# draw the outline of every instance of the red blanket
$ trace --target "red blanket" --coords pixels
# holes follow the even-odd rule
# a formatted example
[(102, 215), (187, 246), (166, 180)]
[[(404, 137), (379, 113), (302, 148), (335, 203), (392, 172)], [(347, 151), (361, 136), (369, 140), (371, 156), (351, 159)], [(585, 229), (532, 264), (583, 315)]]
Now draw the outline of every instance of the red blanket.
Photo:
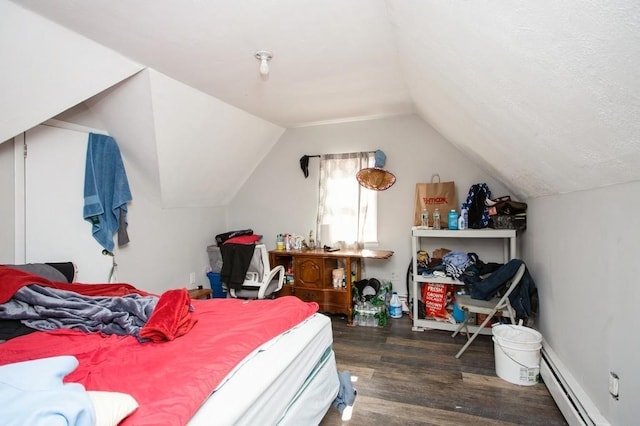
[[(140, 332), (140, 337), (157, 342), (174, 339), (190, 331), (196, 321), (190, 313), (190, 300), (187, 290), (183, 288), (167, 291), (161, 295), (151, 316)], [(136, 293), (145, 296), (151, 294), (137, 289), (131, 285), (123, 283), (115, 284), (73, 284), (57, 282), (53, 282), (37, 275), (0, 265), (0, 304), (8, 301), (22, 287), (34, 284), (58, 289), (71, 291), (86, 296), (97, 296), (118, 297)], [(47, 307), (46, 312), (53, 312), (52, 307)]]
[(6, 303), (21, 287), (32, 284), (37, 284), (42, 286), (71, 291), (88, 296), (121, 296), (136, 293), (145, 296), (151, 294), (138, 289), (131, 285), (123, 283), (111, 284), (88, 284), (57, 282), (53, 282), (45, 278), (23, 271), (0, 265), (0, 303)]
[(185, 334), (190, 331), (197, 321), (191, 314), (191, 302), (187, 289), (180, 289), (170, 290), (162, 294), (151, 316), (139, 333), (139, 337), (149, 339), (155, 342), (161, 342), (165, 340), (172, 340)]
[(47, 333), (39, 332), (16, 338), (0, 345), (0, 365), (27, 360), (66, 354), (76, 356), (80, 366), (64, 380), (81, 383), (89, 390), (119, 391), (131, 394), (141, 406), (121, 424), (130, 425), (185, 424), (220, 382), (240, 361), (260, 345), (302, 321), (318, 310), (317, 303), (306, 303), (290, 296), (271, 300), (246, 301), (235, 299), (194, 300), (196, 323), (189, 333), (171, 341), (159, 343), (151, 342), (141, 344), (132, 336), (103, 336), (66, 330), (59, 330)]

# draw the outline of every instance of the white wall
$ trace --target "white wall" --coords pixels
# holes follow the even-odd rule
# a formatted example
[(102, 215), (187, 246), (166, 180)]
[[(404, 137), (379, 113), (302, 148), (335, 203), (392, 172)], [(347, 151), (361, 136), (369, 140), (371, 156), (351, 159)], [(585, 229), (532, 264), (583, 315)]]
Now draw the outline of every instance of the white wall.
[[(640, 342), (637, 332), (638, 321), (635, 306), (640, 297), (640, 288), (638, 281), (638, 261), (640, 233), (638, 214), (640, 207), (640, 182), (636, 182), (603, 188), (529, 200), (529, 227), (523, 249), (525, 258), (539, 289), (540, 303), (540, 330), (546, 340), (597, 406), (601, 414), (613, 425), (636, 424), (640, 397), (640, 370), (637, 364)], [(620, 398), (617, 402), (608, 393), (608, 379), (610, 370), (620, 375)]]
[(12, 140), (0, 144), (0, 200), (2, 200), (0, 211), (0, 263), (12, 263), (14, 255), (14, 191), (13, 187), (14, 167), (14, 153)]
[(133, 195), (133, 201), (129, 206), (128, 214), (130, 243), (117, 251), (120, 281), (129, 282), (143, 289), (159, 293), (172, 288), (189, 287), (189, 272), (196, 272), (196, 284), (209, 286), (205, 271), (209, 265), (206, 247), (214, 243), (214, 235), (224, 228), (225, 209), (195, 207), (167, 209), (162, 207), (156, 198), (146, 196), (150, 191), (142, 184), (144, 180), (135, 168), (130, 167), (125, 157), (124, 161)]
[[(226, 207), (214, 207), (209, 196), (193, 205), (184, 200), (176, 206), (175, 191), (182, 189), (182, 193), (225, 193), (240, 184), (275, 142), (282, 129), (234, 108), (152, 70), (146, 70), (86, 102), (91, 112), (98, 117), (119, 143), (129, 175), (133, 173), (140, 189), (132, 188), (134, 200), (129, 209), (130, 224), (138, 217), (138, 225), (143, 227), (143, 235), (137, 240), (143, 249), (134, 249), (134, 243), (123, 249), (123, 254), (131, 252), (131, 259), (119, 259), (121, 270), (130, 272), (133, 282), (167, 288), (186, 282), (189, 272), (196, 272), (198, 284), (205, 280), (204, 270), (208, 265), (206, 246), (214, 243), (214, 236), (226, 230)], [(243, 140), (249, 138), (253, 148), (249, 153), (239, 151)], [(232, 173), (221, 173), (221, 162), (227, 167), (238, 168)], [(229, 149), (246, 158), (240, 159), (227, 152)], [(170, 158), (181, 159), (174, 164)], [(176, 187), (174, 180), (183, 184)], [(133, 242), (133, 224), (130, 233)]]
[[(225, 228), (225, 209), (212, 207), (165, 208), (160, 185), (155, 118), (152, 106), (152, 87), (149, 81), (149, 70), (144, 72), (87, 101), (91, 112), (101, 120), (120, 145), (133, 197), (128, 214), (131, 242), (118, 252), (119, 278), (142, 288), (158, 292), (181, 286), (189, 286), (189, 272), (196, 272), (196, 284), (209, 285), (204, 271), (208, 266), (206, 247), (214, 242), (214, 235)], [(182, 103), (182, 113), (189, 115), (193, 105)], [(185, 150), (191, 149), (190, 141), (175, 141)], [(169, 117), (163, 125), (164, 130), (176, 122)], [(170, 132), (179, 132), (179, 126), (174, 126)], [(194, 90), (185, 86), (184, 90)]]
[(62, 111), (81, 102), (142, 69), (140, 65), (111, 50), (7, 1), (0, 1), (0, 47), (3, 63), (0, 85), (3, 101), (0, 105), (0, 142), (10, 138), (51, 118)]
[[(379, 192), (378, 226), (379, 248), (392, 250), (396, 253), (388, 261), (370, 260), (365, 263), (365, 276), (388, 280), (395, 276), (393, 284), (401, 296), (406, 294), (405, 276), (411, 257), (410, 229), (413, 219), (415, 183), (428, 182), (433, 173), (439, 173), (443, 181), (452, 180), (456, 182), (459, 203), (466, 199), (469, 187), (476, 182), (486, 182), (497, 196), (507, 194), (505, 187), (488, 176), (421, 119), (413, 115), (384, 119), (289, 129), (256, 170), (230, 204), (228, 212), (228, 229), (252, 228), (256, 233), (264, 234), (264, 241), (270, 249), (275, 248), (275, 234), (287, 232), (308, 235), (309, 230), (315, 230), (317, 203), (319, 158), (310, 158), (309, 177), (305, 179), (299, 164), (299, 158), (304, 155), (383, 150), (387, 156), (386, 168), (397, 176), (396, 184), (387, 190)], [(484, 260), (502, 260), (502, 250), (490, 246), (487, 250), (474, 246)], [(471, 246), (457, 246), (453, 242), (448, 248), (466, 250)]]
[[(204, 271), (208, 266), (206, 247), (213, 242), (214, 230), (223, 229), (224, 209), (203, 208), (163, 209), (155, 191), (147, 185), (150, 181), (140, 174), (145, 172), (133, 166), (127, 156), (123, 154), (123, 159), (134, 201), (129, 203), (128, 230), (131, 241), (128, 245), (114, 250), (118, 267), (118, 281), (131, 283), (142, 289), (157, 293), (173, 288), (190, 286), (189, 276), (192, 271), (196, 273), (196, 284), (209, 285)], [(0, 190), (8, 202), (2, 202), (8, 212), (13, 209), (13, 167), (10, 167), (11, 173), (6, 173), (7, 177), (0, 186)], [(84, 251), (80, 244), (66, 244), (68, 257), (61, 259), (56, 257), (56, 247), (51, 247), (51, 259), (38, 259), (37, 261), (55, 261), (68, 260), (79, 261), (84, 253), (73, 254), (73, 247)], [(103, 271), (87, 271), (87, 264), (78, 263), (78, 268), (85, 276), (104, 277), (96, 282), (107, 282), (108, 265)], [(72, 200), (77, 204), (78, 191), (67, 191), (67, 184), (57, 190), (56, 196)], [(82, 229), (81, 234), (75, 234), (68, 228), (65, 242), (86, 239), (90, 228)], [(57, 164), (51, 163), (51, 170), (40, 170), (40, 173), (53, 179), (60, 170)], [(13, 253), (3, 253), (0, 261), (4, 263), (14, 263)], [(77, 168), (74, 172), (82, 177), (84, 165), (82, 161), (73, 166)], [(6, 146), (12, 154), (13, 144), (6, 143), (2, 145), (2, 152), (7, 151)], [(12, 235), (2, 244), (11, 247), (14, 240)], [(56, 212), (43, 211), (39, 214), (56, 216)], [(98, 252), (102, 249), (96, 241), (94, 249)], [(42, 136), (40, 143), (46, 143), (46, 136)], [(40, 211), (30, 211), (31, 218)], [(0, 155), (4, 166), (5, 160), (6, 155)], [(58, 130), (47, 126), (40, 126), (45, 129)], [(81, 213), (77, 220), (83, 222)], [(84, 156), (84, 145), (80, 156)], [(6, 222), (13, 224), (13, 219)], [(79, 134), (74, 131), (67, 133)]]
[(149, 75), (157, 155), (163, 204), (168, 207), (201, 206), (225, 206), (282, 134), (284, 129), (192, 88), (153, 70), (143, 73)]
[[(171, 145), (173, 157), (189, 158), (189, 165), (181, 164), (181, 177), (185, 189), (215, 187), (220, 192), (231, 191), (240, 184), (276, 141), (283, 129), (227, 105), (207, 95), (151, 71), (145, 70), (78, 105), (58, 114), (56, 118), (106, 131), (118, 141), (129, 178), (134, 201), (129, 205), (130, 245), (115, 251), (119, 268), (118, 279), (147, 290), (160, 293), (166, 289), (189, 285), (189, 274), (195, 272), (196, 284), (209, 285), (204, 271), (209, 266), (206, 247), (214, 242), (214, 235), (227, 229), (225, 221), (226, 207), (214, 207), (209, 200), (195, 206), (187, 204), (167, 209), (162, 185), (171, 182), (160, 178), (175, 175), (170, 160), (161, 171), (159, 164), (159, 139)], [(13, 169), (5, 168), (8, 179), (0, 182), (0, 195), (6, 195), (7, 217), (2, 226), (2, 231), (13, 232), (15, 221), (10, 213), (15, 210)], [(14, 236), (10, 234), (0, 256), (6, 251), (4, 263), (13, 263)], [(7, 147), (14, 144), (5, 143), (2, 150), (8, 150), (6, 155), (0, 155), (3, 163), (11, 164), (13, 155)], [(250, 140), (251, 153), (242, 152), (241, 147), (244, 140)], [(239, 158), (226, 155), (225, 147), (234, 147)], [(218, 165), (223, 163), (234, 173), (222, 173)], [(51, 171), (51, 177), (61, 171)], [(209, 108), (203, 109), (203, 102)]]

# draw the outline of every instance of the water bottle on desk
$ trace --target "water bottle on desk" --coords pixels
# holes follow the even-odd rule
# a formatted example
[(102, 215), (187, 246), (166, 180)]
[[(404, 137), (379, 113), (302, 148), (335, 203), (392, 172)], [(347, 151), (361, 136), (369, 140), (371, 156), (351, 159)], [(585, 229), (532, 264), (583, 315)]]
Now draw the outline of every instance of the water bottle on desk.
[(434, 211), (433, 216), (433, 221), (434, 223), (433, 228), (437, 230), (441, 229), (440, 222), (440, 214), (439, 209), (436, 208)]

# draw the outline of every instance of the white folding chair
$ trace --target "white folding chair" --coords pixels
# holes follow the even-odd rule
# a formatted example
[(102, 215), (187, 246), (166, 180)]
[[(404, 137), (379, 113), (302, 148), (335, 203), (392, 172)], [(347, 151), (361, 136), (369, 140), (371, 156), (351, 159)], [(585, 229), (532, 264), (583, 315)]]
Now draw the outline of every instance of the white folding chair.
[[(464, 327), (468, 341), (463, 346), (454, 357), (459, 358), (474, 340), (480, 332), (491, 320), (494, 316), (499, 315), (505, 317), (509, 317), (512, 324), (516, 324), (515, 315), (515, 311), (511, 305), (509, 299), (510, 294), (515, 290), (524, 274), (526, 267), (524, 263), (522, 263), (512, 278), (507, 283), (507, 291), (500, 297), (496, 297), (490, 300), (483, 300), (473, 299), (468, 295), (456, 295), (456, 302), (458, 306), (464, 313), (465, 318), (452, 335), (454, 338)], [(467, 325), (468, 313), (484, 314), (486, 317), (482, 323), (478, 326), (476, 332), (471, 337)]]

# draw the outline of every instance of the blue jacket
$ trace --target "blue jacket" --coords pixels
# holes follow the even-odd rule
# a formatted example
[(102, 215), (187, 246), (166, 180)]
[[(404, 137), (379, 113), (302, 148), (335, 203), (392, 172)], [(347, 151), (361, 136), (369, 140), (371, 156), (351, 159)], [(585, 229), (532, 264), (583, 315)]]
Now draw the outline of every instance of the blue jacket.
[[(504, 265), (499, 268), (486, 278), (470, 283), (471, 290), (470, 293), (472, 299), (488, 300), (497, 294), (515, 274), (523, 261), (519, 259), (512, 259)], [(525, 266), (525, 272), (517, 287), (510, 295), (509, 300), (519, 319), (527, 319), (532, 313), (533, 309), (532, 298), (537, 292), (535, 283)]]

